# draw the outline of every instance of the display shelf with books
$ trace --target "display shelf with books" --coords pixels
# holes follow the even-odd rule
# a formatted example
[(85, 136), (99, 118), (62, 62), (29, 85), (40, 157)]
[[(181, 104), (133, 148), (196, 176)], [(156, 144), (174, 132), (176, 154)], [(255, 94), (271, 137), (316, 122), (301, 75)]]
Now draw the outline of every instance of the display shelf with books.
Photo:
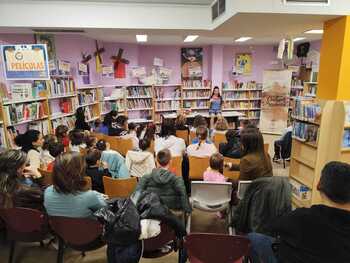
[(210, 80), (183, 80), (182, 84), (183, 90), (199, 90), (197, 89), (204, 90), (211, 90), (212, 85), (212, 81)]
[(307, 97), (311, 97), (312, 98), (316, 97), (317, 88), (318, 84), (317, 82), (304, 82), (303, 95), (303, 96)]
[(322, 203), (322, 198), (317, 190), (317, 186), (324, 165), (330, 161), (336, 161), (334, 160), (350, 162), (350, 151), (346, 151), (350, 145), (350, 132), (348, 133), (346, 127), (346, 104), (341, 101), (329, 101), (306, 98), (297, 98), (292, 112), (293, 124), (292, 150), (291, 157), (290, 172), (289, 176), (292, 187), (293, 196), (292, 201), (294, 207), (308, 207), (314, 204)]
[(211, 86), (212, 84), (211, 80), (185, 80), (183, 81), (182, 92), (182, 108), (185, 110), (189, 109), (201, 111), (210, 109), (209, 108), (210, 104)]
[(60, 118), (54, 119), (51, 121), (52, 125), (52, 129), (54, 130), (60, 125), (65, 125), (70, 129), (68, 130), (74, 129), (75, 125), (75, 117), (74, 115), (72, 116), (67, 116), (63, 118)]
[(59, 78), (55, 78), (44, 82), (48, 91), (48, 94), (49, 98), (59, 97), (66, 96), (71, 96), (72, 94), (76, 95), (76, 86), (74, 80), (70, 78), (66, 79)]
[(150, 85), (151, 86), (139, 85), (126, 86), (126, 113), (130, 119), (140, 119), (153, 120), (154, 92), (154, 87)]

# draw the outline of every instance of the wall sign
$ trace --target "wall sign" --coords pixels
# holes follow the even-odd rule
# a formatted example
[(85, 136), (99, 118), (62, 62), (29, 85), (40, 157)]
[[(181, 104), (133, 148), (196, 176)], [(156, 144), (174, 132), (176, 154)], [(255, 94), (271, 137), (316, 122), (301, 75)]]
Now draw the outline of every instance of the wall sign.
[(27, 44), (22, 45), (1, 45), (1, 53), (2, 53), (6, 79), (11, 80), (47, 80), (50, 78), (49, 73), (48, 57), (47, 52), (47, 48), (45, 44)]

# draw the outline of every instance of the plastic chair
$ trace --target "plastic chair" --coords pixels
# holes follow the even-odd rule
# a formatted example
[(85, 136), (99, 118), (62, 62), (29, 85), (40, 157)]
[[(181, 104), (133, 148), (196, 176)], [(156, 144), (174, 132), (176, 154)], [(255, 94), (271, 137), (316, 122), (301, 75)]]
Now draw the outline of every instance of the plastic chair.
[(137, 183), (137, 178), (135, 177), (124, 179), (114, 179), (110, 177), (104, 176), (103, 177), (103, 181), (105, 192), (105, 194), (109, 196), (109, 198), (118, 197), (129, 197), (134, 191), (136, 187)]
[[(238, 171), (231, 171), (228, 167), (224, 167), (223, 175), (227, 178), (231, 179), (232, 180), (238, 180), (240, 175), (240, 172)], [(224, 162), (227, 163), (233, 163), (231, 164), (239, 165), (240, 163), (240, 159), (235, 159), (227, 157), (224, 157)]]
[[(191, 196), (190, 200), (192, 208), (196, 208), (203, 211), (210, 212), (214, 212), (227, 211), (228, 221), (228, 229), (230, 234), (232, 234), (233, 230), (231, 226), (231, 218), (230, 205), (232, 190), (232, 183), (228, 182), (219, 182), (197, 181), (191, 181)], [(187, 225), (187, 232), (190, 233), (190, 219)]]
[(10, 252), (8, 262), (12, 263), (14, 257), (16, 242), (40, 242), (41, 245), (43, 245), (42, 241), (46, 238), (49, 232), (48, 222), (46, 217), (43, 212), (37, 210), (26, 208), (10, 208), (6, 209), (0, 209), (0, 217), (4, 220), (7, 233), (7, 239), (11, 241), (10, 248)]
[(42, 169), (38, 168), (38, 170), (40, 173), (42, 177), (43, 178), (38, 179), (40, 184), (44, 186), (48, 186), (52, 185), (52, 172)]
[(105, 245), (105, 242), (101, 238), (103, 227), (97, 220), (81, 218), (55, 217), (49, 217), (49, 221), (52, 231), (58, 236), (59, 242), (59, 248), (57, 256), (57, 263), (63, 263), (64, 249), (66, 246), (78, 251), (81, 251), (83, 256), (85, 256), (85, 252), (94, 250), (99, 248)]
[(203, 174), (205, 171), (209, 166), (209, 157), (201, 157), (189, 156), (189, 177), (191, 180), (196, 179), (203, 179)]
[(184, 139), (184, 140), (187, 146), (189, 143), (189, 131), (187, 130), (176, 130), (176, 137), (178, 137)]
[(213, 137), (213, 141), (217, 149), (219, 149), (219, 144), (225, 142), (226, 142), (226, 138), (225, 133), (217, 132), (216, 132)]
[(242, 180), (238, 182), (237, 198), (240, 200), (242, 200), (244, 197), (246, 191), (252, 182), (251, 180), (245, 180), (247, 181)]
[(239, 236), (233, 236), (221, 234), (196, 233), (186, 236), (184, 244), (188, 254), (189, 262), (194, 263), (211, 263), (215, 262), (226, 263), (239, 263), (243, 262), (244, 258), (249, 255), (250, 243), (249, 239), (247, 237)]
[(176, 157), (172, 157), (171, 165), (171, 169), (172, 167), (175, 171), (175, 174), (180, 177), (182, 177), (182, 157), (180, 156), (174, 156)]

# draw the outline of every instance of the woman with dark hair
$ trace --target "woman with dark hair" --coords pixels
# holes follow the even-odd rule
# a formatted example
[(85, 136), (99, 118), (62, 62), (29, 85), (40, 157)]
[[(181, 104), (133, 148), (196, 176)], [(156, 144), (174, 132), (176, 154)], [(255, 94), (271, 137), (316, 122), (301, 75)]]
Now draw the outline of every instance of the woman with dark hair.
[(27, 155), (25, 152), (18, 150), (6, 150), (0, 154), (0, 208), (23, 207), (37, 209), (42, 209), (43, 202), (43, 198), (42, 191), (38, 188), (33, 185), (31, 186), (27, 183), (33, 175), (33, 171), (26, 167), (27, 161)]
[(170, 119), (164, 119), (163, 123), (161, 125), (161, 129), (159, 137), (155, 139), (155, 150), (156, 154), (160, 151), (165, 149), (169, 149), (173, 157), (176, 156), (182, 156), (184, 153), (186, 149), (185, 141), (181, 138), (176, 137), (175, 135), (175, 131), (174, 120)]
[(190, 156), (204, 157), (208, 156), (208, 157), (217, 152), (217, 150), (214, 144), (210, 143), (207, 142), (208, 133), (208, 129), (203, 126), (199, 126), (196, 131), (196, 135), (198, 139), (198, 142), (192, 144), (187, 147), (187, 154)]
[(220, 143), (219, 146), (219, 151), (223, 156), (231, 158), (237, 158), (237, 159), (241, 157), (240, 143), (239, 138), (239, 131), (235, 130), (228, 130), (225, 135), (227, 142), (228, 143)]
[(199, 126), (203, 126), (207, 127), (208, 124), (205, 118), (201, 115), (196, 115), (194, 118), (193, 123), (191, 128), (192, 129), (190, 130), (195, 132), (196, 130)]
[(241, 135), (241, 158), (239, 166), (228, 164), (231, 168), (231, 170), (240, 170), (240, 175), (239, 180), (252, 180), (256, 179), (260, 177), (264, 177), (273, 176), (273, 172), (271, 160), (269, 154), (265, 152), (264, 147), (264, 142), (263, 137), (261, 133), (258, 129), (254, 128), (247, 128), (242, 130)]
[(90, 125), (86, 122), (85, 112), (85, 108), (84, 107), (81, 107), (77, 108), (75, 116), (76, 118), (75, 125), (75, 129), (86, 130), (90, 131), (91, 129)]
[(210, 105), (209, 114), (212, 115), (214, 114), (215, 115), (221, 114), (221, 109), (223, 101), (222, 96), (221, 98), (219, 87), (215, 86), (212, 93), (210, 97)]
[(86, 166), (85, 159), (79, 153), (71, 152), (57, 156), (55, 162), (52, 175), (53, 185), (48, 187), (45, 191), (44, 196), (44, 205), (47, 212), (50, 216), (60, 216), (78, 218), (93, 218), (93, 213), (106, 205), (105, 196), (95, 191), (90, 190), (86, 190), (86, 182), (84, 178), (86, 174)]
[(27, 130), (24, 134), (18, 135), (15, 139), (15, 141), (16, 145), (21, 147), (21, 150), (27, 153), (30, 167), (36, 174), (33, 176), (36, 178), (41, 177), (40, 173), (38, 171), (42, 163), (41, 160), (41, 148), (43, 144), (43, 139), (42, 135), (39, 131), (35, 130)]

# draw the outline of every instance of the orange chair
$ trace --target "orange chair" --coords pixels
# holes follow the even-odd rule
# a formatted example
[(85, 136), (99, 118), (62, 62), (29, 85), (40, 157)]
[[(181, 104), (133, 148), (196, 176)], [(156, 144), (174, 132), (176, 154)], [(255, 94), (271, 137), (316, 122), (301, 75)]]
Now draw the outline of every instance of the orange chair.
[(105, 140), (105, 136), (107, 136), (101, 133), (91, 133), (91, 137), (92, 136), (96, 137), (97, 141), (100, 140)]
[[(230, 171), (228, 167), (224, 167), (224, 176), (232, 180), (238, 180), (240, 175), (240, 172), (238, 171)], [(224, 162), (226, 163), (230, 163), (238, 165), (240, 164), (240, 159), (235, 159), (227, 157), (224, 157)]]
[(226, 142), (226, 138), (225, 133), (220, 133), (216, 132), (213, 137), (213, 141), (217, 149), (219, 149), (219, 144), (225, 142)]
[(84, 176), (84, 181), (85, 179), (86, 183), (85, 189), (90, 190), (92, 189), (92, 181), (90, 177), (88, 176)]
[(203, 174), (209, 166), (209, 157), (201, 157), (189, 156), (189, 178), (192, 180), (198, 180), (198, 179), (202, 180), (203, 178)]
[(137, 183), (137, 178), (134, 177), (126, 179), (114, 179), (109, 177), (103, 176), (103, 185), (104, 183), (105, 194), (109, 196), (109, 198), (118, 197), (129, 197), (134, 191), (136, 187)]
[(178, 137), (184, 139), (184, 140), (187, 146), (189, 143), (189, 131), (187, 130), (176, 130), (176, 137)]
[(126, 156), (126, 155), (128, 151), (133, 149), (133, 143), (131, 138), (125, 139), (121, 137), (109, 136), (105, 136), (105, 140), (110, 144), (110, 149), (113, 150), (118, 151), (121, 155)]
[(189, 144), (192, 144), (193, 138), (194, 140), (197, 136), (196, 137), (196, 132), (194, 131), (190, 131), (189, 138)]
[(266, 143), (264, 145), (264, 151), (267, 153), (269, 153), (269, 145), (270, 144)]
[(176, 175), (181, 177), (182, 175), (182, 157), (180, 156), (174, 156), (176, 157), (172, 157), (171, 164), (172, 171), (173, 170), (175, 170), (175, 173)]
[(42, 177), (39, 180), (40, 184), (44, 186), (48, 186), (52, 185), (52, 172), (42, 169), (38, 168), (38, 170)]

